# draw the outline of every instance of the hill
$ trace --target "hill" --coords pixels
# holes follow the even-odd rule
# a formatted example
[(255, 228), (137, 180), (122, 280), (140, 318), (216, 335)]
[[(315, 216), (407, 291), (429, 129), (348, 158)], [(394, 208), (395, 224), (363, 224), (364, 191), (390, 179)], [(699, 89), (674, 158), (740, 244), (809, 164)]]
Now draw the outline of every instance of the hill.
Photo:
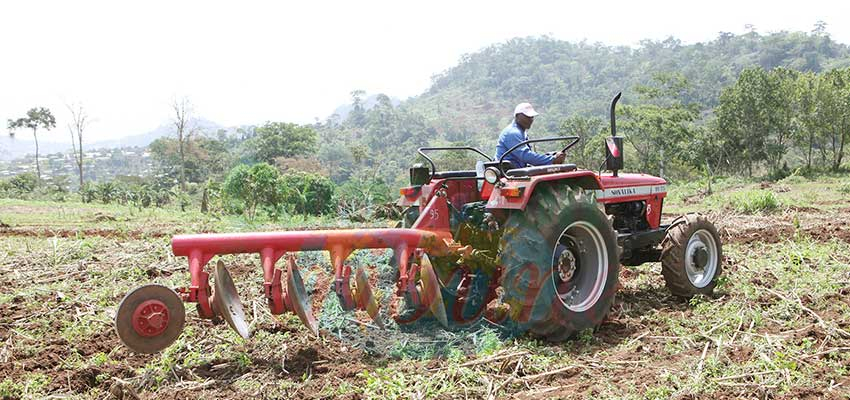
[(716, 105), (722, 89), (736, 80), (741, 70), (751, 66), (761, 66), (768, 69), (780, 66), (798, 70), (818, 72), (829, 69), (850, 66), (850, 49), (847, 45), (835, 42), (825, 33), (780, 32), (763, 35), (752, 32), (742, 35), (722, 33), (712, 41), (687, 45), (672, 37), (662, 41), (643, 40), (637, 48), (608, 46), (598, 43), (574, 43), (546, 37), (517, 38), (463, 56), (458, 65), (435, 76), (431, 87), (424, 94), (402, 103), (403, 107), (421, 115), (446, 139), (451, 141), (475, 138), (474, 142), (481, 144), (501, 129), (508, 120), (514, 105), (522, 101), (531, 101), (541, 112), (535, 131), (555, 131), (561, 120), (575, 113), (605, 116), (607, 104), (612, 96), (619, 91), (624, 91), (623, 103), (627, 104), (635, 99), (630, 90), (637, 85), (648, 83), (656, 73), (677, 72), (682, 74), (694, 85), (691, 91), (684, 94), (686, 102), (698, 102), (705, 111)]

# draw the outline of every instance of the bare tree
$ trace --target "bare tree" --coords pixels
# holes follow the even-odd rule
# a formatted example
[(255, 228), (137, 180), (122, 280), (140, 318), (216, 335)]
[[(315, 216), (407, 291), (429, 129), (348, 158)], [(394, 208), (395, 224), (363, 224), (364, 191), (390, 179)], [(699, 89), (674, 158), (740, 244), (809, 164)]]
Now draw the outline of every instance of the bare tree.
[(84, 183), (83, 163), (84, 159), (83, 146), (83, 133), (89, 122), (89, 117), (80, 103), (74, 106), (66, 105), (72, 116), (72, 124), (68, 124), (68, 128), (71, 135), (71, 140), (75, 162), (78, 168), (80, 188)]
[(185, 152), (194, 129), (191, 125), (191, 103), (185, 98), (173, 101), (172, 107), (174, 112), (174, 118), (172, 122), (175, 128), (178, 142), (178, 152), (180, 160), (180, 186), (182, 190), (186, 190), (185, 156)]

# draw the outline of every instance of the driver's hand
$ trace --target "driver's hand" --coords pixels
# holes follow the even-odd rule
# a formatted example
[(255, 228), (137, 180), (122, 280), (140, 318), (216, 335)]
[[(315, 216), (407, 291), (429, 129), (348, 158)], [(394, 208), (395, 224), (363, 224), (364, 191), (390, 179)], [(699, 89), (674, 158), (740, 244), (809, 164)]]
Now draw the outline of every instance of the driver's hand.
[(566, 156), (565, 152), (562, 151), (554, 154), (554, 160), (553, 158), (552, 164), (562, 164), (564, 161)]

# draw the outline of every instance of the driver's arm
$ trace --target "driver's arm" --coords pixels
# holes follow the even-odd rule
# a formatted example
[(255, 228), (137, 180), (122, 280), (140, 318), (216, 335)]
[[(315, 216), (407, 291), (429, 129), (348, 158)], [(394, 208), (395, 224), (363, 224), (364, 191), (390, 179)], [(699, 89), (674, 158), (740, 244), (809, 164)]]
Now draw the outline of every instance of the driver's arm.
[(563, 150), (559, 152), (554, 154), (554, 158), (553, 159), (552, 164), (561, 164), (564, 162), (566, 154)]
[[(516, 149), (510, 154), (524, 165), (529, 165), (535, 166), (552, 164), (556, 156), (537, 153), (533, 151), (527, 145)], [(519, 132), (515, 132), (504, 136), (504, 144), (506, 149), (510, 149), (523, 141), (523, 138)], [(560, 159), (563, 160), (563, 155)]]

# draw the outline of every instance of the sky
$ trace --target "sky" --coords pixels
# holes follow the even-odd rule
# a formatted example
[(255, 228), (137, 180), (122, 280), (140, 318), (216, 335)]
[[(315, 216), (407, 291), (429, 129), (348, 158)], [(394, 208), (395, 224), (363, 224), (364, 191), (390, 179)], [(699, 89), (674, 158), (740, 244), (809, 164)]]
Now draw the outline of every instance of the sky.
[[(686, 44), (714, 40), (719, 32), (745, 33), (748, 23), (761, 33), (780, 31), (811, 31), (818, 20), (826, 21), (829, 34), (839, 42), (850, 43), (850, 1), (781, 1), (548, 1), (339, 1), (269, 2), (167, 1), (10, 1), (0, 4), (0, 121), (23, 116), (30, 107), (50, 107), (57, 119), (57, 128), (40, 136), (44, 140), (69, 141), (67, 104), (82, 104), (93, 120), (86, 132), (86, 141), (106, 140), (147, 132), (169, 121), (174, 100), (188, 98), (195, 115), (228, 126), (276, 121), (307, 123), (325, 119), (338, 106), (349, 102), (352, 89), (404, 98), (420, 94), (429, 87), (432, 76), (457, 64), (461, 56), (514, 37), (547, 35), (562, 40), (600, 42), (611, 45), (638, 46), (639, 40), (677, 37)], [(29, 135), (20, 131), (16, 140), (27, 140)]]

